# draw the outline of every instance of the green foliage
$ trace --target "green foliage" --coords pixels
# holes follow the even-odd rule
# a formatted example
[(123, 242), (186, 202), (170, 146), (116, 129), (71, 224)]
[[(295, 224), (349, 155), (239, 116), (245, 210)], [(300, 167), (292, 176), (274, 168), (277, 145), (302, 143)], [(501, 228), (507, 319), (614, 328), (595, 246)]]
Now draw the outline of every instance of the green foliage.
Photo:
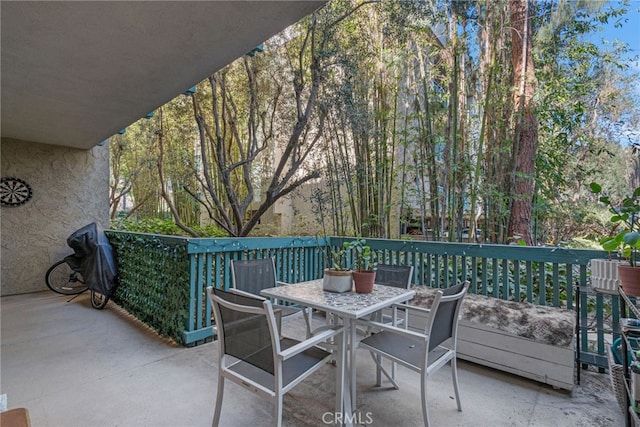
[[(170, 202), (174, 206), (182, 221), (187, 223), (196, 221), (199, 215), (199, 204), (186, 194), (183, 187), (195, 182), (196, 178), (192, 172), (195, 168), (195, 153), (192, 146), (184, 141), (193, 141), (196, 136), (191, 126), (192, 116), (190, 105), (185, 96), (181, 95), (155, 111), (153, 118), (142, 118), (129, 126), (125, 134), (113, 136), (110, 141), (110, 164), (111, 168), (110, 187), (110, 202), (113, 219), (116, 215), (116, 211), (123, 209), (123, 197), (127, 194), (127, 210), (145, 218), (152, 218), (163, 214), (163, 206)], [(164, 184), (170, 183), (171, 189), (169, 200), (163, 200), (159, 168), (161, 165)]]
[(638, 249), (640, 249), (640, 187), (636, 188), (631, 196), (625, 197), (621, 202), (615, 203), (608, 195), (602, 195), (602, 188), (600, 184), (593, 182), (590, 186), (591, 191), (595, 194), (600, 196), (599, 201), (607, 206), (612, 215), (610, 220), (617, 228), (621, 227), (623, 229), (612, 236), (606, 236), (600, 240), (602, 247), (609, 252), (613, 252), (617, 251), (622, 257), (628, 260), (630, 265), (635, 267), (638, 260), (637, 257)]
[(116, 303), (164, 337), (170, 338), (182, 344), (182, 333), (187, 326), (190, 286), (189, 258), (184, 245), (166, 243), (156, 236), (149, 236), (124, 233), (115, 233), (107, 231), (106, 233), (117, 256), (119, 284), (113, 297)]
[(344, 271), (352, 269), (359, 270), (370, 270), (375, 268), (376, 253), (372, 251), (370, 246), (366, 245), (366, 241), (360, 237), (356, 237), (353, 241), (345, 242), (340, 246), (327, 248), (326, 253), (328, 252), (330, 257), (330, 264), (332, 269), (340, 271)]
[(584, 238), (576, 237), (570, 241), (565, 243), (565, 247), (575, 248), (580, 249), (587, 249), (596, 250), (601, 249), (600, 244), (596, 241)]
[(316, 235), (316, 240), (318, 243), (318, 250), (323, 254), (324, 260), (324, 264), (330, 268), (337, 271), (345, 271), (349, 269), (346, 264), (347, 258), (347, 251), (344, 245), (340, 246), (330, 246), (329, 241), (325, 236), (326, 246), (321, 246), (319, 241), (319, 237)]
[(111, 219), (115, 218), (117, 212), (125, 208), (124, 203), (126, 199), (128, 209), (135, 209), (138, 214), (147, 215), (158, 212), (160, 208), (157, 190), (156, 167), (157, 157), (155, 152), (152, 148), (153, 138), (152, 122), (147, 119), (141, 119), (128, 127), (126, 133), (112, 136), (109, 143), (110, 155), (110, 201)]
[[(382, 2), (333, 2), (266, 43), (265, 51), (251, 58), (243, 57), (197, 85), (194, 97), (178, 96), (151, 120), (144, 119), (129, 127), (126, 134), (112, 138), (112, 197), (113, 212), (129, 181), (133, 181), (126, 204), (133, 200), (138, 217), (160, 217), (165, 204), (158, 189), (159, 134), (163, 135), (165, 182), (182, 223), (193, 224), (205, 208), (232, 234), (277, 234), (278, 226), (263, 218), (259, 230), (252, 227), (266, 210), (254, 209), (316, 173), (324, 175), (311, 201), (324, 234), (393, 237), (403, 228), (398, 225), (400, 215), (433, 239), (461, 239), (463, 228), (482, 228), (485, 240), (502, 243), (508, 238), (514, 162), (514, 91), (519, 90), (513, 77), (508, 1), (437, 3), (437, 2), (386, 0)], [(611, 166), (628, 160), (618, 141), (638, 122), (638, 103), (633, 100), (636, 79), (628, 67), (629, 48), (617, 43), (599, 44), (592, 41), (605, 24), (625, 25), (624, 12), (629, 3), (543, 0), (531, 3), (530, 15), (533, 31), (538, 137), (535, 159), (535, 229), (540, 242), (554, 244), (601, 235), (606, 223), (590, 214), (595, 204), (585, 187), (592, 179), (604, 184), (614, 196), (626, 184), (629, 173)], [(167, 223), (156, 227), (128, 229), (167, 234), (184, 234)], [(292, 157), (279, 168), (279, 153), (290, 153)], [(311, 111), (310, 119), (296, 124), (302, 112)], [(214, 236), (218, 233), (197, 230), (197, 234)], [(205, 170), (210, 179), (198, 179)]]
[[(166, 235), (189, 236), (186, 232), (178, 227), (172, 219), (148, 218), (119, 218), (111, 222), (112, 228), (117, 230), (155, 234)], [(196, 225), (189, 227), (198, 233), (200, 237), (228, 237), (228, 234), (216, 227), (211, 225), (199, 226)]]
[(344, 246), (339, 248), (329, 247), (329, 251), (331, 259), (331, 268), (338, 271), (344, 271), (349, 269), (346, 266), (346, 258), (347, 252)]
[(351, 241), (343, 243), (343, 249), (351, 254), (353, 261), (352, 266), (353, 269), (361, 271), (372, 270), (375, 266), (375, 260), (376, 256), (375, 252), (372, 252), (370, 246), (366, 244), (366, 240), (359, 237)]
[(619, 131), (619, 123), (623, 120), (638, 122), (631, 117), (638, 112), (633, 99), (635, 79), (628, 80), (623, 71), (628, 67), (628, 46), (618, 43), (595, 44), (593, 38), (608, 22), (620, 22), (625, 12), (625, 4), (604, 4), (595, 2), (561, 2), (543, 1), (538, 4), (538, 12), (534, 20), (536, 31), (534, 48), (535, 52), (536, 73), (539, 82), (537, 111), (539, 136), (536, 160), (537, 204), (543, 208), (536, 210), (539, 234), (545, 242), (557, 243), (577, 235), (592, 236), (591, 223), (585, 218), (590, 208), (583, 203), (588, 183), (593, 180), (603, 183), (615, 194), (614, 186), (624, 186), (627, 176), (626, 170), (615, 166), (626, 162), (620, 155), (622, 150), (617, 142), (623, 133)]

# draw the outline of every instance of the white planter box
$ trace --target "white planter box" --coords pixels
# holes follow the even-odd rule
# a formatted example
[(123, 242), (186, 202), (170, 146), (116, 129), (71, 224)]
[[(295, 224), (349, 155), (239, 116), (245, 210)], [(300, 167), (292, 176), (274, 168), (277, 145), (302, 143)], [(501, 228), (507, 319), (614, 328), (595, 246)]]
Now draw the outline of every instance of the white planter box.
[(574, 345), (567, 347), (558, 347), (536, 342), (528, 339), (507, 334), (503, 332), (466, 321), (461, 321), (459, 325), (458, 338), (458, 355), (462, 359), (531, 379), (563, 389), (572, 390), (574, 385)]
[(618, 295), (618, 291), (620, 284), (618, 269), (620, 262), (616, 260), (596, 259), (592, 259), (590, 262), (591, 282), (591, 286), (599, 292)]
[[(575, 361), (575, 315), (572, 311), (556, 308), (535, 306), (531, 304), (510, 302), (474, 295), (467, 295), (463, 303), (461, 320), (459, 324), (457, 350), (459, 358), (547, 384), (559, 388), (571, 391), (574, 387)], [(498, 309), (502, 317), (511, 315), (516, 317), (507, 321), (520, 322), (513, 331), (508, 331), (496, 326), (495, 318), (487, 318), (486, 312), (477, 316), (478, 308), (486, 302), (488, 311)], [(555, 319), (554, 326), (563, 329), (561, 342), (554, 343), (542, 342), (547, 337), (553, 337), (553, 331), (540, 331), (536, 323), (548, 325), (551, 318)], [(409, 327), (414, 330), (419, 325), (424, 328), (425, 319), (412, 314), (409, 319)], [(525, 316), (530, 322), (524, 322)]]

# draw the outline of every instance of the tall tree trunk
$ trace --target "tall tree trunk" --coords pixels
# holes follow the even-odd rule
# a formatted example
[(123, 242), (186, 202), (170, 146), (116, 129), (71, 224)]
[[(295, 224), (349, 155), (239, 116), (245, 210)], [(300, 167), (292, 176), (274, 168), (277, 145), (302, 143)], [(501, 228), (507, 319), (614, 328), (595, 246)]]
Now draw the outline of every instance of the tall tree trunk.
[(534, 185), (534, 165), (537, 137), (537, 121), (534, 111), (535, 106), (533, 97), (536, 84), (532, 54), (532, 47), (531, 26), (529, 22), (529, 7), (528, 0), (510, 0), (509, 5), (511, 24), (511, 56), (514, 73), (514, 85), (518, 85), (515, 95), (515, 107), (516, 114), (513, 156), (514, 160), (512, 175), (512, 198), (508, 234), (510, 239), (522, 240), (528, 245), (534, 245), (531, 229), (532, 223), (532, 212)]

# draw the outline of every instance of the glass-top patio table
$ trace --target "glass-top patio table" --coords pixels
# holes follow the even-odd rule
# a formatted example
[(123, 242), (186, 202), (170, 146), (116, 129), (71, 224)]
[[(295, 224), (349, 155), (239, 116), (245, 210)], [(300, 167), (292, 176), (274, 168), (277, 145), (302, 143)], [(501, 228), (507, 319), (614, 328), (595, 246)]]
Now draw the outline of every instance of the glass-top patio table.
[(324, 291), (322, 287), (323, 279), (265, 289), (260, 292), (262, 296), (297, 304), (337, 315), (343, 319), (349, 335), (349, 349), (346, 368), (348, 373), (350, 392), (344, 394), (349, 400), (345, 405), (345, 412), (349, 413), (351, 409), (355, 410), (356, 405), (355, 362), (357, 337), (356, 332), (356, 321), (394, 304), (404, 302), (413, 298), (415, 291), (407, 289), (375, 284), (372, 293), (360, 294), (353, 291), (349, 292), (339, 293)]

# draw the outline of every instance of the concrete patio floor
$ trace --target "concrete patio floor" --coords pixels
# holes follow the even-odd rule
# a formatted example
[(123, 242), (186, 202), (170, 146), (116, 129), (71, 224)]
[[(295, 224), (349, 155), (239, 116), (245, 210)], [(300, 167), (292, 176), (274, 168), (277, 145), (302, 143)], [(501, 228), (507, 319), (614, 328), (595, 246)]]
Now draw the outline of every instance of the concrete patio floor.
[[(102, 311), (91, 309), (87, 293), (68, 303), (68, 298), (47, 292), (1, 297), (0, 394), (6, 394), (9, 408), (28, 407), (32, 427), (153, 426), (211, 426), (216, 386), (216, 342), (192, 348), (179, 347), (159, 337), (111, 303)], [(448, 366), (431, 377), (428, 388), (431, 422), (436, 426), (621, 426), (625, 423), (610, 386), (608, 376), (590, 371), (582, 371), (582, 383), (570, 394), (547, 386), (466, 362), (460, 361), (459, 377), (463, 412), (457, 412)], [(418, 376), (403, 368), (397, 369), (401, 390), (392, 390), (386, 382), (381, 389), (374, 387), (375, 373), (373, 361), (366, 352), (359, 351), (357, 358), (358, 418), (362, 425), (385, 426), (416, 426), (422, 424)], [(283, 426), (314, 426), (331, 425), (335, 369), (328, 364), (285, 396)], [(227, 383), (220, 426), (260, 426), (273, 424), (272, 407), (269, 403), (231, 383)], [(298, 325), (285, 325), (285, 332), (299, 334)], [(288, 322), (303, 322), (299, 317)]]

